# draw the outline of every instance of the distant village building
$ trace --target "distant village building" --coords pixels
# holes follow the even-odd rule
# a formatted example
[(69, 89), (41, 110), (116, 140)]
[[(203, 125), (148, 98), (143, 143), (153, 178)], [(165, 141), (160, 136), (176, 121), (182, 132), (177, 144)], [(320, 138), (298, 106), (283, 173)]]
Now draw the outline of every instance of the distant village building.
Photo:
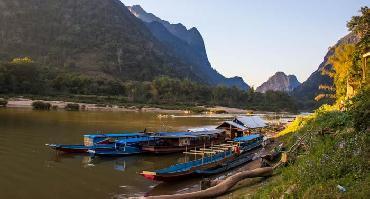
[(259, 116), (237, 116), (239, 117), (235, 117), (232, 121), (226, 121), (217, 127), (217, 129), (222, 129), (226, 130), (228, 136), (232, 139), (236, 137), (244, 136), (245, 135), (249, 135), (260, 131), (260, 129), (265, 127), (267, 126), (265, 121)]

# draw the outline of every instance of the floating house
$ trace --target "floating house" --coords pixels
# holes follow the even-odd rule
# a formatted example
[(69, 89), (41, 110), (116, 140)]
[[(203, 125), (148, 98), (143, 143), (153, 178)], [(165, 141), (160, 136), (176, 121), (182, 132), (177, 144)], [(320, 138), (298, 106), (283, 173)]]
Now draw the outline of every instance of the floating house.
[(186, 151), (196, 147), (207, 147), (215, 144), (219, 144), (225, 142), (226, 134), (225, 130), (221, 129), (216, 129), (208, 131), (184, 132), (176, 132), (156, 133), (150, 136), (153, 140), (147, 143), (142, 145), (142, 151), (149, 153), (170, 153)]
[(263, 128), (267, 126), (266, 122), (259, 116), (238, 116), (233, 119), (233, 120), (224, 122), (216, 128), (218, 129), (222, 129), (226, 131), (229, 138), (233, 139), (233, 138), (237, 137), (241, 137), (247, 135), (248, 135), (259, 132), (261, 128)]

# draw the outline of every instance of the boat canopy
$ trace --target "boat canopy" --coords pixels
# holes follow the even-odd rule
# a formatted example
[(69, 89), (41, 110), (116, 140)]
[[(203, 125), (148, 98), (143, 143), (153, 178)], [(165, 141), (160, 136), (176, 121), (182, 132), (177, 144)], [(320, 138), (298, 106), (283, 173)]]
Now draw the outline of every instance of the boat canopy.
[(220, 134), (224, 132), (225, 131), (221, 130), (215, 129), (217, 130), (206, 131), (188, 132), (160, 132), (150, 136), (153, 138), (194, 138), (206, 136), (210, 136)]
[(140, 136), (140, 137), (145, 135), (141, 133), (127, 133), (123, 134), (92, 134), (84, 135), (84, 137), (90, 138), (95, 139), (93, 138), (98, 138), (113, 137), (129, 137)]
[(154, 138), (146, 136), (146, 137), (141, 136), (141, 137), (132, 138), (122, 139), (116, 142), (118, 144), (124, 144), (135, 143), (149, 141), (154, 140)]
[(207, 131), (211, 131), (215, 130), (214, 126), (213, 128), (191, 128), (187, 130), (190, 132), (198, 132)]
[(257, 138), (261, 137), (261, 135), (259, 134), (251, 134), (251, 135), (235, 138), (232, 140), (235, 142), (245, 142), (250, 141)]

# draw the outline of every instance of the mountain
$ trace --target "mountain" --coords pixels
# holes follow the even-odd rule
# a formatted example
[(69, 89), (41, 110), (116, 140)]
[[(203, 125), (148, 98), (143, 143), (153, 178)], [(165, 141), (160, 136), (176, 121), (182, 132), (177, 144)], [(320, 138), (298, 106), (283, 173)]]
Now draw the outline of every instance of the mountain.
[(188, 79), (203, 83), (209, 82), (201, 74), (193, 70), (194, 66), (179, 59), (162, 43), (155, 37), (144, 23), (133, 15), (120, 0), (50, 0), (46, 1), (36, 0), (0, 0), (0, 60), (7, 60), (17, 57), (29, 57), (43, 65), (59, 68), (65, 71), (73, 72), (95, 77), (103, 77), (108, 79), (148, 81), (163, 75), (177, 78)]
[(249, 86), (245, 83), (241, 77), (227, 78), (220, 74), (214, 69), (212, 67), (208, 59), (205, 47), (204, 41), (199, 31), (195, 28), (188, 29), (180, 23), (178, 24), (172, 24), (167, 21), (161, 19), (151, 13), (147, 13), (142, 7), (138, 5), (128, 6), (131, 13), (144, 22), (155, 37), (166, 46), (169, 51), (173, 53), (172, 55), (193, 66), (192, 69), (195, 73), (200, 74), (209, 84), (214, 85), (236, 86), (244, 90), (249, 89)]
[(287, 75), (283, 72), (277, 72), (265, 82), (255, 90), (258, 92), (265, 93), (265, 92), (270, 90), (272, 91), (276, 91), (291, 92), (292, 91), (301, 84), (297, 79), (295, 75)]
[(308, 79), (295, 89), (293, 90), (292, 95), (298, 100), (303, 103), (301, 108), (306, 109), (311, 109), (319, 106), (324, 102), (317, 102), (313, 99), (320, 93), (319, 86), (322, 85), (333, 85), (333, 82), (331, 78), (325, 75), (322, 75), (321, 72), (324, 69), (331, 69), (332, 67), (328, 62), (330, 57), (332, 56), (336, 47), (343, 44), (353, 44), (358, 42), (358, 37), (353, 34), (349, 34), (339, 40), (334, 46), (329, 48), (329, 50), (325, 56), (323, 62), (321, 63), (316, 71), (312, 73)]

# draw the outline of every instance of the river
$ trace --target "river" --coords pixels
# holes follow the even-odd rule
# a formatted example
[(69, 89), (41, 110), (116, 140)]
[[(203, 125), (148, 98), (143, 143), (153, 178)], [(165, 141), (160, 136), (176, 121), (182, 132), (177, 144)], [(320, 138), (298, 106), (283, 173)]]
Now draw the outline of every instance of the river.
[(156, 156), (152, 155), (141, 155), (106, 159), (98, 158), (91, 160), (89, 156), (77, 155), (58, 154), (45, 146), (46, 143), (58, 143), (77, 144), (83, 141), (82, 135), (86, 133), (132, 131), (139, 131), (145, 128), (151, 131), (181, 131), (190, 128), (216, 125), (226, 118), (200, 117), (177, 117), (159, 118), (157, 113), (125, 112), (77, 112), (55, 111), (35, 111), (28, 109), (0, 109), (0, 198), (52, 198), (56, 199), (75, 198), (124, 198), (132, 196), (142, 196), (149, 193), (162, 194), (173, 193), (184, 187), (182, 183), (189, 185), (198, 183), (197, 178), (193, 181), (167, 185), (149, 181), (138, 174), (143, 170), (152, 170), (164, 167), (183, 160), (184, 155), (180, 154)]

